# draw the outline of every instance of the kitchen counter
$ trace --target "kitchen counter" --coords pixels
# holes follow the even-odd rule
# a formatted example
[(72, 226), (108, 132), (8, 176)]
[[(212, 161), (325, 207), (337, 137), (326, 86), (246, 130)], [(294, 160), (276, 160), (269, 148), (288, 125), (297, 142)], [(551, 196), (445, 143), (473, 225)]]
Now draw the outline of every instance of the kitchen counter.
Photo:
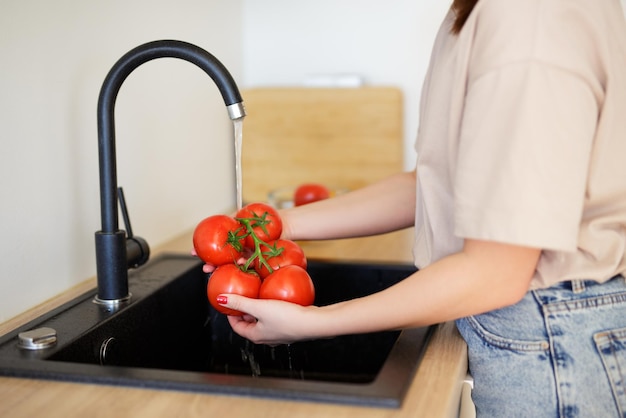
[[(431, 339), (401, 409), (389, 409), (218, 395), (204, 394), (122, 387), (0, 377), (0, 416), (13, 417), (76, 417), (89, 416), (144, 417), (201, 416), (294, 418), (303, 417), (397, 418), (410, 417), (452, 417), (458, 414), (462, 385), (467, 370), (466, 347), (453, 323), (438, 325)], [(302, 242), (302, 246), (308, 258), (341, 260), (410, 263), (413, 235), (410, 229), (380, 236), (345, 240)], [(0, 325), (0, 336), (59, 305), (95, 287), (95, 279), (89, 279), (48, 301)], [(154, 250), (154, 254), (165, 252), (188, 253), (191, 247), (191, 231)]]

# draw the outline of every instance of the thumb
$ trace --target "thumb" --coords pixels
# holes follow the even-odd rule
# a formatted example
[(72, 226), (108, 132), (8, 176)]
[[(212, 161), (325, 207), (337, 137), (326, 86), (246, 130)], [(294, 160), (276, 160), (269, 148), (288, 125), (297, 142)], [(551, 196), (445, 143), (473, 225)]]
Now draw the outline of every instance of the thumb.
[(254, 316), (254, 300), (250, 298), (235, 294), (222, 294), (218, 295), (216, 299), (219, 305), (226, 307), (230, 309)]

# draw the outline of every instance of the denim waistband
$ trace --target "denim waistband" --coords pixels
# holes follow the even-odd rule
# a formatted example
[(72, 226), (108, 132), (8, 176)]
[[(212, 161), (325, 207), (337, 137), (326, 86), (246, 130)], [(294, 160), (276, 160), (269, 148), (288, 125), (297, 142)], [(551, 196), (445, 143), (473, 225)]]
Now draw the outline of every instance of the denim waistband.
[[(613, 295), (619, 295), (621, 301), (626, 295), (626, 281), (623, 275), (619, 274), (604, 282), (597, 282), (593, 280), (577, 280), (560, 282), (548, 288), (539, 289), (532, 291), (537, 301), (541, 304), (547, 304), (564, 302), (595, 298), (602, 298), (606, 297), (613, 298)], [(597, 303), (595, 302), (584, 302), (587, 303)]]
[(560, 282), (547, 289), (563, 289), (568, 290), (576, 294), (585, 292), (590, 287), (600, 286), (608, 284), (613, 286), (617, 280), (618, 283), (619, 281), (624, 282), (624, 275), (619, 274), (604, 282), (599, 282), (592, 280), (575, 280)]

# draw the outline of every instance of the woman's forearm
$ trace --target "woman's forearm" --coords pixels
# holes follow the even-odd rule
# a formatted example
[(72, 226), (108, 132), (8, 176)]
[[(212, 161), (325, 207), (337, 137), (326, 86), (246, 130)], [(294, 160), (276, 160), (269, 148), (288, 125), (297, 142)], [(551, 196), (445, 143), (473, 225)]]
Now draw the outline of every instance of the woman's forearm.
[(415, 172), (407, 172), (392, 176), (383, 180), (365, 187), (337, 197), (281, 211), (285, 229), (282, 237), (297, 240), (335, 239), (380, 234), (404, 228), (413, 225), (415, 209), (415, 199), (416, 181)]
[(356, 333), (430, 325), (492, 310), (516, 303), (527, 291), (540, 254), (538, 249), (496, 243), (467, 240), (463, 251), (449, 256), (416, 273), (388, 289), (370, 296), (320, 308), (317, 313), (309, 318), (313, 321), (308, 333), (321, 337), (350, 333)]
[(444, 258), (421, 270), (386, 290), (364, 297), (322, 307), (306, 307), (275, 300), (250, 299), (236, 295), (227, 295), (226, 307), (249, 313), (244, 317), (228, 316), (235, 332), (256, 343), (280, 344), (309, 339), (430, 325), (511, 305), (521, 299), (527, 291), (541, 251), (537, 249), (484, 241), (466, 240), (463, 250)]

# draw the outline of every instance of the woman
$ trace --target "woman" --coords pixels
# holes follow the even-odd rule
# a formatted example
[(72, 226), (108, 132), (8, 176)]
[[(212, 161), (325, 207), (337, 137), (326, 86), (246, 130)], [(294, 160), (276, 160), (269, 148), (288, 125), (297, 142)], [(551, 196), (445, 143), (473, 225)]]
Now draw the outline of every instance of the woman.
[(224, 305), (250, 314), (243, 317), (228, 317), (234, 331), (255, 342), (274, 344), (352, 333), (421, 326), (453, 320), (468, 343), (470, 368), (475, 384), (473, 396), (479, 416), (626, 416), (626, 286), (623, 275), (626, 271), (626, 26), (619, 0), (484, 0), (455, 1), (438, 34), (422, 96), (416, 170), (398, 175), (341, 197), (283, 211), (284, 239), (327, 239), (377, 234), (416, 225), (415, 260), (420, 270), (395, 286), (371, 296), (324, 307), (302, 307), (284, 302), (248, 299), (235, 295), (222, 295)]

